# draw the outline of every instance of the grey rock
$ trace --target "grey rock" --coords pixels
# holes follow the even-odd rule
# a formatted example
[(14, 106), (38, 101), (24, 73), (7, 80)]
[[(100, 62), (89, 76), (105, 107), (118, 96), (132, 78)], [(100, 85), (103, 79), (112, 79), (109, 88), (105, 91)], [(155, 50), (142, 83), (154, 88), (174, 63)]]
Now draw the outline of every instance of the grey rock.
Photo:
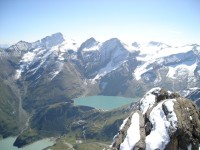
[[(162, 103), (162, 107), (161, 108), (164, 113), (164, 117), (170, 124), (168, 129), (168, 133), (170, 140), (167, 144), (166, 144), (164, 149), (167, 150), (188, 149), (189, 146), (193, 150), (197, 150), (199, 149), (200, 137), (200, 115), (199, 110), (196, 104), (195, 105), (192, 101), (182, 97), (181, 98), (179, 94), (169, 92), (163, 89), (157, 89), (153, 91), (150, 93), (156, 96), (154, 105), (146, 111), (146, 113), (142, 115), (142, 114), (141, 110), (137, 110), (132, 113), (129, 117), (126, 123), (122, 129), (119, 132), (114, 139), (114, 141), (111, 149), (120, 149), (120, 145), (124, 140), (127, 134), (127, 129), (128, 131), (130, 124), (131, 126), (130, 119), (135, 112), (139, 114), (140, 136), (140, 140), (135, 144), (133, 149), (136, 150), (141, 150), (146, 149), (146, 145), (145, 141), (147, 136), (154, 130), (155, 130), (150, 120), (150, 114), (154, 109), (157, 106)], [(168, 101), (172, 101), (173, 98), (173, 111), (172, 113), (172, 111), (167, 104)], [(173, 112), (176, 114), (177, 121), (173, 122), (171, 119), (173, 116)]]

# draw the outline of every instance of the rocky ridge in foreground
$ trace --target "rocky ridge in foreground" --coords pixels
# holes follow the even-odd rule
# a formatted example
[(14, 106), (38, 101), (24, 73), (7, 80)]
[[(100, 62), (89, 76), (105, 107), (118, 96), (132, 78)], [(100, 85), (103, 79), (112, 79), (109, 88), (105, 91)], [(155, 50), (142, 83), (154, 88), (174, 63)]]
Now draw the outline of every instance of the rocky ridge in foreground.
[(191, 101), (185, 98), (181, 97), (176, 93), (173, 93), (160, 88), (154, 88), (146, 93), (142, 99), (141, 99), (137, 108), (129, 117), (124, 120), (117, 135), (115, 136), (112, 144), (111, 149), (130, 150), (134, 149), (135, 150), (142, 149), (153, 150), (157, 149), (162, 150), (169, 150), (186, 149), (199, 150), (200, 136), (200, 113), (198, 107)]

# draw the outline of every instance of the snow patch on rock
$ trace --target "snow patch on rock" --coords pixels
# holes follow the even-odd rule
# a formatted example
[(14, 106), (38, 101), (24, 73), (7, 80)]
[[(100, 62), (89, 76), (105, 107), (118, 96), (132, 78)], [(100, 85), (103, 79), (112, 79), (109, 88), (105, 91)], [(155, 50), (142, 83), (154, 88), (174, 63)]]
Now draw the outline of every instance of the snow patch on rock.
[(197, 64), (195, 63), (191, 65), (186, 65), (184, 64), (175, 66), (171, 66), (167, 67), (169, 68), (169, 70), (166, 76), (173, 79), (176, 79), (176, 76), (185, 76), (192, 77), (194, 76), (194, 72), (197, 66)]
[(161, 88), (159, 87), (155, 88), (154, 88), (147, 92), (144, 96), (140, 101), (140, 111), (143, 113), (141, 114), (145, 114), (148, 109), (149, 109), (155, 104), (156, 100), (156, 96), (153, 94), (151, 93), (155, 92), (155, 93), (161, 90)]
[[(176, 132), (177, 126), (177, 118), (175, 113), (173, 109), (173, 101), (177, 101), (174, 99), (169, 99), (159, 103), (156, 107), (154, 107), (150, 114), (150, 121), (153, 126), (153, 127), (150, 133), (146, 138), (145, 143), (146, 141), (146, 149), (148, 150), (157, 149), (164, 150), (167, 144), (170, 142), (169, 129), (171, 126)], [(165, 105), (169, 113), (167, 116), (163, 110), (163, 105)]]
[(136, 111), (132, 116), (131, 120), (131, 124), (128, 130), (127, 129), (127, 133), (126, 137), (123, 142), (120, 146), (120, 150), (129, 150), (133, 149), (135, 145), (140, 139), (140, 132), (139, 119), (139, 115)]

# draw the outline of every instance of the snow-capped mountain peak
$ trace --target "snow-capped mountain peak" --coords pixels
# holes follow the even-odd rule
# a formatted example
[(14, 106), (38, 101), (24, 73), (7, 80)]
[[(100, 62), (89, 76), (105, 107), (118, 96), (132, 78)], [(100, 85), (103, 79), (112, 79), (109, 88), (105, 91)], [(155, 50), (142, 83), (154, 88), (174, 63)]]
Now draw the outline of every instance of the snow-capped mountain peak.
[(14, 50), (17, 51), (27, 51), (30, 47), (31, 49), (31, 43), (29, 43), (24, 41), (20, 41), (14, 45), (11, 46), (7, 49), (12, 51)]
[(97, 41), (92, 37), (86, 40), (86, 41), (82, 43), (79, 50), (82, 51), (92, 51), (97, 49), (95, 48), (93, 48), (99, 44), (99, 42)]
[(175, 80), (180, 79), (187, 81), (186, 88), (197, 86), (195, 83), (199, 80), (200, 76), (200, 46), (197, 44), (192, 44), (179, 47), (175, 47), (159, 42), (152, 41), (147, 43), (139, 43), (135, 42), (131, 44), (127, 44), (116, 38), (114, 38), (101, 42), (96, 41), (93, 37), (80, 44), (79, 44), (74, 40), (64, 37), (61, 33), (57, 33), (32, 43), (21, 41), (7, 49), (1, 51), (1, 58), (9, 53), (14, 52), (18, 54), (17, 59), (18, 65), (15, 65), (16, 69), (16, 79), (20, 79), (22, 77), (31, 77), (31, 79), (39, 79), (43, 73), (48, 73), (48, 79), (52, 80), (63, 70), (63, 66), (71, 64), (75, 66), (81, 73), (84, 79), (93, 84), (101, 84), (108, 85), (107, 80), (113, 76), (114, 72), (120, 73), (122, 69), (125, 76), (120, 75), (120, 79), (125, 77), (132, 82), (140, 82), (149, 85), (159, 86), (162, 82), (166, 82), (172, 88)]
[[(16, 70), (16, 73), (15, 78), (18, 79), (20, 78), (22, 73), (26, 73), (34, 75), (35, 74), (43, 67), (45, 68), (52, 63), (57, 67), (51, 70), (53, 71), (49, 73), (50, 79), (52, 79), (62, 70), (63, 62), (66, 58), (65, 59), (65, 54), (68, 50), (77, 51), (77, 50), (79, 46), (74, 40), (64, 38), (62, 34), (60, 33), (56, 33), (46, 37), (38, 41), (32, 43), (28, 43), (30, 47), (27, 47), (27, 52), (23, 54), (19, 64), (19, 69)], [(54, 62), (49, 61), (54, 59)], [(17, 42), (17, 46), (19, 45)], [(16, 47), (15, 44), (14, 47)]]
[(64, 37), (64, 41), (61, 43), (59, 49), (60, 47), (60, 51), (65, 52), (69, 50), (77, 51), (80, 46), (79, 42), (78, 44), (74, 39), (71, 39)]
[(64, 40), (64, 39), (63, 35), (59, 32), (54, 34), (53, 34), (50, 36), (44, 37), (46, 38), (41, 39), (41, 45), (47, 48), (50, 48), (57, 45), (62, 43)]
[(89, 39), (84, 42), (84, 43), (80, 46), (84, 48), (82, 50), (81, 48), (79, 49), (86, 52), (99, 50), (102, 44), (103, 43), (101, 43), (97, 41), (93, 38), (93, 37)]

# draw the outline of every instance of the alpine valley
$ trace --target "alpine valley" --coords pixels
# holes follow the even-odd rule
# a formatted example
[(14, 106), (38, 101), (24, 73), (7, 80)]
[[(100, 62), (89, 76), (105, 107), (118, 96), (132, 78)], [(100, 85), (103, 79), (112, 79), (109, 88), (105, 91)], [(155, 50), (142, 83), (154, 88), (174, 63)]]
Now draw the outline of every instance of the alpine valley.
[[(71, 39), (66, 39), (61, 33), (57, 33), (32, 43), (21, 41), (7, 48), (0, 48), (0, 134), (4, 137), (19, 135), (14, 145), (20, 147), (45, 137), (67, 135), (59, 139), (57, 143), (62, 142), (65, 138), (73, 144), (76, 143), (73, 139), (85, 139), (85, 137), (93, 142), (98, 140), (97, 146), (101, 149), (103, 145), (99, 141), (106, 143), (105, 141), (111, 142), (113, 137), (117, 132), (124, 119), (129, 115), (132, 110), (134, 104), (109, 111), (101, 110), (85, 106), (75, 106), (72, 100), (78, 97), (96, 95), (133, 97), (141, 97), (150, 89), (154, 87), (162, 87), (162, 88), (180, 92), (182, 96), (190, 98), (199, 105), (200, 65), (200, 45), (195, 43), (178, 47), (171, 46), (164, 43), (152, 41), (148, 43), (140, 43), (134, 42), (130, 44), (125, 43), (116, 38), (110, 39), (104, 42), (99, 42), (91, 38), (80, 44)], [(79, 144), (75, 147), (79, 150)], [(71, 144), (68, 144), (69, 149)]]

